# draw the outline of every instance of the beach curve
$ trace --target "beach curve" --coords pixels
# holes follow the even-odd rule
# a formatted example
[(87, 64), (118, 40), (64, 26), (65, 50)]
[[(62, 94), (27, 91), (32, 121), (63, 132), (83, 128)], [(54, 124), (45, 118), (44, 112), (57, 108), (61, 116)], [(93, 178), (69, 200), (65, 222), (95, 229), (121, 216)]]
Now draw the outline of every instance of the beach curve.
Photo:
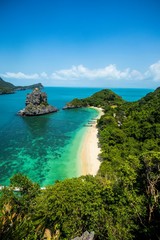
[(98, 137), (98, 130), (96, 126), (97, 124), (97, 119), (101, 119), (99, 118), (104, 114), (102, 108), (92, 107), (91, 107), (98, 111), (99, 113), (94, 122), (93, 120), (92, 123), (85, 127), (87, 127), (87, 128), (82, 140), (82, 143), (79, 149), (80, 167), (81, 176), (82, 175), (87, 175), (89, 174), (94, 176), (97, 174), (100, 164), (100, 162), (98, 158), (100, 152), (100, 148), (98, 142), (99, 142)]

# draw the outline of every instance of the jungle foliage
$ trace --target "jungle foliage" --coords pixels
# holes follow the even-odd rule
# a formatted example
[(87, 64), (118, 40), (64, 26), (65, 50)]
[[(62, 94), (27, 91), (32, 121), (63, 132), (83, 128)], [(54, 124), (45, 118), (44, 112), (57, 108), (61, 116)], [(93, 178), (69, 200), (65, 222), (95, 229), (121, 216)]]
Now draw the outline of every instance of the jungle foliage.
[(94, 94), (90, 97), (83, 99), (78, 99), (76, 98), (72, 100), (72, 101), (67, 104), (68, 106), (81, 107), (93, 106), (98, 107), (103, 107), (104, 109), (107, 108), (107, 109), (109, 108), (107, 107), (120, 105), (125, 102), (124, 101), (122, 98), (110, 90), (108, 89), (104, 89)]
[[(105, 113), (98, 122), (97, 126), (99, 130), (99, 138), (101, 149), (100, 159), (101, 163), (97, 176), (87, 176), (59, 181), (43, 190), (40, 187), (21, 174), (16, 174), (11, 180), (10, 187), (6, 187), (1, 193), (0, 204), (0, 239), (24, 239), (28, 240), (33, 239), (72, 239), (86, 231), (95, 231), (95, 239), (100, 240), (129, 240), (133, 239), (156, 240), (160, 239), (160, 149), (160, 88), (155, 91), (147, 95), (139, 101), (131, 103), (125, 101), (109, 90), (103, 90), (84, 100), (75, 100), (80, 104), (103, 107)], [(17, 186), (21, 191), (16, 193), (14, 190)]]

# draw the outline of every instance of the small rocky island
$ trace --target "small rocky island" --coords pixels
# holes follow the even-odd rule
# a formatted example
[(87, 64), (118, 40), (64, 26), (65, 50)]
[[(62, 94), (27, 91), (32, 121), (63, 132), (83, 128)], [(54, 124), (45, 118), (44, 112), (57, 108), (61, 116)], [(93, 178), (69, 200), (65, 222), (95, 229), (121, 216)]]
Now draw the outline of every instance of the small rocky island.
[(18, 115), (23, 116), (35, 116), (47, 114), (58, 111), (58, 109), (48, 104), (47, 99), (47, 94), (44, 92), (40, 92), (42, 91), (38, 88), (35, 88), (32, 93), (28, 94), (26, 100), (26, 107), (18, 112)]

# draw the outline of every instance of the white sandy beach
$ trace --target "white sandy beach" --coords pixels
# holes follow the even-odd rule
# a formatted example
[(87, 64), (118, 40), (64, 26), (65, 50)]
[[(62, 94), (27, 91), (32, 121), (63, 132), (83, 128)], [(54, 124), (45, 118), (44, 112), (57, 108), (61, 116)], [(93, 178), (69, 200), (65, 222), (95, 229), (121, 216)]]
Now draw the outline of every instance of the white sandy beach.
[[(85, 134), (83, 140), (82, 144), (80, 148), (80, 152), (81, 170), (81, 175), (88, 175), (86, 174), (96, 175), (100, 165), (100, 161), (98, 160), (98, 156), (100, 152), (100, 148), (98, 146), (98, 140), (97, 133), (98, 135), (98, 130), (96, 127), (97, 122), (96, 121), (90, 125), (92, 125), (93, 126), (88, 126), (86, 127), (87, 129)], [(99, 112), (99, 114), (97, 118), (98, 120), (103, 114), (103, 110), (100, 108), (94, 108), (97, 109)]]

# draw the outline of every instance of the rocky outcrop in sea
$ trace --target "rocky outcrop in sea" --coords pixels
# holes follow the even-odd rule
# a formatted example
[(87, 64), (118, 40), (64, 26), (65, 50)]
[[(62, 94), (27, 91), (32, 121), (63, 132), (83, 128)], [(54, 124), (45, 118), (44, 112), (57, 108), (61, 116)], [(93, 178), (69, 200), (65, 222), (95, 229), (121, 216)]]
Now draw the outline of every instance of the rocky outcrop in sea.
[(23, 116), (35, 116), (47, 114), (58, 111), (58, 109), (48, 104), (47, 99), (47, 94), (45, 92), (41, 92), (41, 90), (37, 88), (35, 88), (32, 93), (28, 94), (26, 100), (26, 107), (18, 112), (18, 115)]

